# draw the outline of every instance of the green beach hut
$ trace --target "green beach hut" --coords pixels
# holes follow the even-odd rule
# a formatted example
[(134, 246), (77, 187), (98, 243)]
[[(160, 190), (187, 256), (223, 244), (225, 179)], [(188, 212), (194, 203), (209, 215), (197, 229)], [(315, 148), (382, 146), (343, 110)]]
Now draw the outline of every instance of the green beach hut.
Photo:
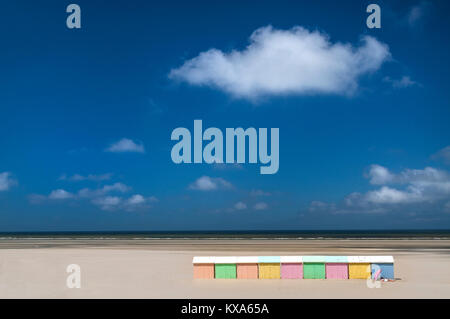
[(323, 256), (303, 256), (303, 278), (306, 279), (324, 279), (326, 278), (325, 265), (325, 257)]
[(215, 278), (218, 279), (236, 279), (236, 269), (237, 257), (216, 257), (215, 260)]

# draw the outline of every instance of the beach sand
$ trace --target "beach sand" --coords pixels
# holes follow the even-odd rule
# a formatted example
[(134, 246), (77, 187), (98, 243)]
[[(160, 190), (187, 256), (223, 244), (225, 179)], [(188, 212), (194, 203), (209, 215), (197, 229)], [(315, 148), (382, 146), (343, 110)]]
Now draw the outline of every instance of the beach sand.
[[(0, 298), (301, 298), (450, 298), (450, 240), (96, 240), (88, 239), (74, 240), (23, 239), (0, 241)], [(380, 288), (368, 288), (365, 280), (226, 280), (192, 280), (192, 256), (212, 256), (249, 255), (394, 255), (396, 282), (383, 282)], [(81, 289), (66, 287), (66, 267), (70, 264), (78, 264), (81, 268)]]

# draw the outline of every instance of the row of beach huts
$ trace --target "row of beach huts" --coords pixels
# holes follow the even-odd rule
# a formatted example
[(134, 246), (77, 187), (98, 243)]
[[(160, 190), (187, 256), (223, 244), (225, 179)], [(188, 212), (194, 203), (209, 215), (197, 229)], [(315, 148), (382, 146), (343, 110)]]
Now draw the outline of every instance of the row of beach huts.
[(394, 279), (394, 260), (393, 256), (237, 256), (229, 257), (207, 256), (193, 257), (194, 279), (241, 279), (365, 279), (369, 278), (378, 279)]

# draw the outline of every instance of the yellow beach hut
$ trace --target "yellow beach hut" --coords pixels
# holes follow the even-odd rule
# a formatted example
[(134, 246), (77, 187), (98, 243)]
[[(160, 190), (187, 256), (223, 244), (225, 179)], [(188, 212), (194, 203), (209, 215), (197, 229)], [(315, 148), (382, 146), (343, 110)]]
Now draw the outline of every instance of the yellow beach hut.
[(279, 279), (281, 278), (280, 271), (280, 256), (260, 256), (258, 257), (259, 279)]
[(364, 279), (371, 278), (371, 267), (370, 258), (367, 256), (348, 256), (348, 267), (349, 279)]

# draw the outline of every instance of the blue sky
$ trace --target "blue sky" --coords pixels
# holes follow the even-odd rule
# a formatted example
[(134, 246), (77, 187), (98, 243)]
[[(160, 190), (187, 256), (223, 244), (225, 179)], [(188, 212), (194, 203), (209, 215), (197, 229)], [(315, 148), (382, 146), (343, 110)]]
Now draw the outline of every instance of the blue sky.
[[(367, 2), (335, 1), (245, 1), (220, 3), (211, 1), (168, 1), (158, 4), (145, 1), (77, 1), (81, 8), (81, 29), (69, 29), (65, 26), (67, 1), (16, 1), (2, 4), (0, 71), (0, 231), (260, 229), (325, 229), (450, 228), (450, 222), (450, 73), (449, 21), (447, 17), (450, 7), (446, 1), (377, 1), (381, 8), (381, 29), (368, 29), (365, 23)], [(171, 131), (179, 126), (193, 130), (194, 119), (202, 119), (204, 128), (280, 128), (280, 169), (275, 175), (260, 175), (259, 164), (230, 165), (174, 164), (171, 159)]]

